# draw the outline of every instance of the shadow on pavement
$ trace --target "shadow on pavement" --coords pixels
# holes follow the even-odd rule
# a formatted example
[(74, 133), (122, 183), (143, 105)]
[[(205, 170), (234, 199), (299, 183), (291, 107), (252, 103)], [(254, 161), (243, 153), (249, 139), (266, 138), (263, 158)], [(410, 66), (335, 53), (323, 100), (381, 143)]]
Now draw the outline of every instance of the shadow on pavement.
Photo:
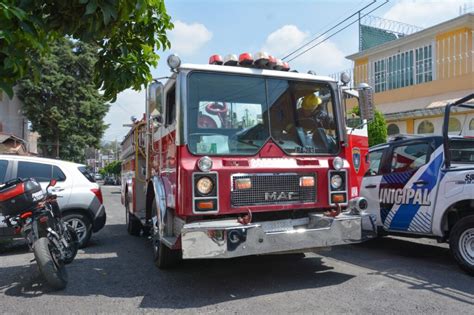
[[(282, 292), (337, 285), (351, 279), (352, 275), (332, 271), (331, 267), (325, 266), (320, 257), (304, 258), (304, 255), (277, 255), (257, 256), (226, 260), (204, 260), (184, 261), (175, 269), (167, 271), (158, 270), (153, 264), (151, 245), (145, 238), (127, 236), (124, 225), (109, 225), (104, 228), (102, 237), (93, 238), (90, 245), (79, 253), (75, 261), (67, 267), (69, 278), (68, 287), (57, 294), (69, 296), (91, 296), (99, 295), (122, 298), (143, 296), (140, 307), (145, 308), (163, 308), (180, 309), (205, 306), (232, 300), (236, 300)], [(39, 295), (50, 292), (39, 277), (31, 275), (31, 271), (36, 265), (29, 266), (0, 268), (0, 274), (12, 274), (12, 277), (2, 277), (0, 288), (6, 295), (28, 297)], [(21, 281), (14, 280), (21, 274), (30, 274)]]
[(417, 240), (404, 238), (384, 237), (360, 244), (339, 247), (330, 252), (322, 253), (321, 256), (329, 257), (371, 270), (368, 274), (373, 275), (380, 275), (407, 284), (409, 289), (420, 290), (425, 290), (463, 302), (474, 305), (474, 279), (459, 268), (450, 254), (450, 250), (444, 245), (433, 245), (422, 243)]

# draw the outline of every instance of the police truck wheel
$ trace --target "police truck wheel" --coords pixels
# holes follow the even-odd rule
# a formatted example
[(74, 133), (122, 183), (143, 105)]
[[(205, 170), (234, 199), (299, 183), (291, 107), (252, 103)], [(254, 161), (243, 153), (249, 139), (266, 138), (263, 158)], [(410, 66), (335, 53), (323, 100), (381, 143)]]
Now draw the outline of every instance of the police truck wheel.
[(470, 275), (474, 276), (474, 215), (470, 215), (461, 219), (455, 224), (450, 233), (450, 248), (453, 255), (459, 266)]
[(173, 250), (168, 247), (160, 240), (159, 229), (159, 222), (157, 214), (157, 209), (155, 200), (154, 198), (152, 205), (152, 216), (153, 225), (151, 230), (152, 236), (153, 258), (156, 266), (161, 269), (168, 269), (173, 267), (180, 261), (181, 257), (181, 250)]
[(127, 231), (130, 235), (135, 236), (140, 236), (141, 228), (141, 223), (134, 215), (130, 213), (130, 203), (128, 193), (128, 191), (125, 195), (125, 215), (126, 219)]

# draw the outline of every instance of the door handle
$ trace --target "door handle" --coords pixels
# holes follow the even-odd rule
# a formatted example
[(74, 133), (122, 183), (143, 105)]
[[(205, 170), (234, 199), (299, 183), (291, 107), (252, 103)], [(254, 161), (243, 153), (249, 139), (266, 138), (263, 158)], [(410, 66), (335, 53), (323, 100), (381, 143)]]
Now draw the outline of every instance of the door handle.
[(413, 183), (416, 185), (423, 186), (428, 184), (427, 182), (423, 180), (420, 180)]
[(58, 187), (56, 187), (51, 190), (54, 192), (59, 192), (64, 191), (64, 188)]
[(377, 185), (373, 184), (369, 185), (366, 185), (365, 188), (372, 189), (377, 187)]

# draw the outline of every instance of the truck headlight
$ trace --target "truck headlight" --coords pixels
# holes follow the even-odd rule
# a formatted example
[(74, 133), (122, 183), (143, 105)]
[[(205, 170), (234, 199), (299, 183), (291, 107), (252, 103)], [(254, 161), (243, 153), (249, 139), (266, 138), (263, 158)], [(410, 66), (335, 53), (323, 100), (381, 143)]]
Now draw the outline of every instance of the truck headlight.
[(337, 189), (341, 188), (343, 181), (342, 177), (340, 175), (336, 174), (332, 176), (330, 180), (330, 184), (333, 189)]
[(213, 165), (212, 159), (207, 156), (203, 156), (205, 157), (200, 158), (197, 163), (198, 168), (203, 172), (207, 172), (211, 170)]
[(196, 184), (196, 187), (199, 193), (203, 195), (207, 195), (213, 191), (214, 185), (213, 181), (208, 177), (203, 177), (199, 179)]

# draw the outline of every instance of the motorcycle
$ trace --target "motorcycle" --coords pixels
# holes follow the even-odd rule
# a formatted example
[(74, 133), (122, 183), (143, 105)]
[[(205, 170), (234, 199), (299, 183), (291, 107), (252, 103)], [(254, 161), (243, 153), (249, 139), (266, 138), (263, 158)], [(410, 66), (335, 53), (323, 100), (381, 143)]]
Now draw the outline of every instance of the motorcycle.
[(33, 253), (41, 274), (48, 284), (55, 289), (64, 289), (69, 281), (65, 265), (73, 262), (78, 250), (78, 238), (74, 229), (69, 225), (62, 221), (56, 195), (50, 193), (49, 188), (56, 184), (56, 180), (51, 180), (44, 193), (39, 183), (35, 179), (13, 179), (0, 186), (0, 213), (5, 217), (4, 222), (10, 227), (14, 228), (23, 235)]

